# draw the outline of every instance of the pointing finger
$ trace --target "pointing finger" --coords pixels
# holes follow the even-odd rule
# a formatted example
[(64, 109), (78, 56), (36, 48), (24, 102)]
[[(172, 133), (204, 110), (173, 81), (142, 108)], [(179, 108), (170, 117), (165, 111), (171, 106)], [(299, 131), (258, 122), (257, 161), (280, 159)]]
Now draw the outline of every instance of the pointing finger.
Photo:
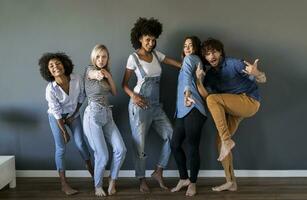
[(243, 62), (247, 65), (251, 65), (249, 62), (245, 61)]
[(259, 59), (256, 59), (254, 62), (254, 64), (256, 67), (259, 61)]

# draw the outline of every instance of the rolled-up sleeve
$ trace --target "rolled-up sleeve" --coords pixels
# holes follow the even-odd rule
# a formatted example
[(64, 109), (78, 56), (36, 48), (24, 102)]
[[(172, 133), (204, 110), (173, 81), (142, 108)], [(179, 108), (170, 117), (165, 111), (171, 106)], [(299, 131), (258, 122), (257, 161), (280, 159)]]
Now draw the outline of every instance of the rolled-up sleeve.
[(52, 89), (52, 86), (50, 85), (48, 85), (46, 89), (46, 99), (48, 103), (49, 111), (49, 113), (53, 114), (56, 119), (61, 119), (63, 111), (61, 106), (58, 100), (55, 95), (55, 93)]

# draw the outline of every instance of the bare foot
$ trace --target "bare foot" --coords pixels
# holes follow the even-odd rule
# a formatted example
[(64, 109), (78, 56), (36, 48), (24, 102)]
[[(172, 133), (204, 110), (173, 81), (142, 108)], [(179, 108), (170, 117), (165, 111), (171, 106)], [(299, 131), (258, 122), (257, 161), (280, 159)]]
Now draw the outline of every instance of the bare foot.
[(66, 183), (62, 185), (62, 191), (67, 195), (73, 195), (77, 193), (78, 193), (78, 191), (72, 188)]
[(151, 177), (157, 181), (158, 181), (160, 187), (163, 189), (167, 190), (168, 188), (164, 183), (162, 173), (162, 167), (160, 170), (158, 167), (158, 169), (154, 171), (151, 175)]
[(145, 178), (138, 179), (140, 180), (140, 192), (145, 193), (149, 193), (150, 191), (149, 187), (148, 186)]
[(186, 192), (186, 196), (191, 196), (189, 197), (196, 195), (196, 183), (190, 183)]
[(189, 179), (180, 179), (177, 184), (176, 187), (172, 188), (171, 191), (172, 192), (177, 192), (181, 190), (181, 188), (189, 186), (190, 182), (191, 183)]
[(237, 189), (237, 183), (235, 182), (226, 182), (226, 183), (216, 187), (213, 187), (212, 190), (215, 191), (219, 192), (227, 190), (230, 191), (236, 191)]
[(107, 196), (105, 192), (102, 187), (97, 187), (99, 188), (95, 188), (95, 195), (99, 197), (106, 196)]
[(230, 140), (223, 141), (221, 147), (220, 154), (217, 160), (219, 161), (223, 161), (225, 158), (230, 152), (233, 147), (234, 149), (235, 144), (233, 140), (232, 139), (228, 139)]
[(110, 178), (109, 181), (108, 191), (108, 195), (110, 195), (110, 196), (115, 194), (116, 192), (116, 187), (115, 189), (116, 183), (115, 185), (116, 182), (117, 181)]

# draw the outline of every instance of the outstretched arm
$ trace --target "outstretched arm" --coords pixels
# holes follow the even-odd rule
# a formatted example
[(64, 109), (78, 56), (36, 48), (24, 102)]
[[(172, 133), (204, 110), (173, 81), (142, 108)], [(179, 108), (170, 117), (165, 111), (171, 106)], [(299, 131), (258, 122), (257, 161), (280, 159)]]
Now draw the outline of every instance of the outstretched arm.
[(164, 64), (167, 64), (173, 66), (177, 68), (181, 68), (181, 65), (183, 65), (179, 62), (171, 58), (167, 57), (165, 57), (163, 61)]

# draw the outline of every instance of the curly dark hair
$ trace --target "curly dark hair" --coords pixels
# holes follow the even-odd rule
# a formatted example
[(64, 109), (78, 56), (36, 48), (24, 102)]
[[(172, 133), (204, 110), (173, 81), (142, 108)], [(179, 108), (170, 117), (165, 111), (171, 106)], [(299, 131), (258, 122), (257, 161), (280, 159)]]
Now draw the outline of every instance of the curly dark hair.
[(48, 64), (51, 59), (55, 59), (60, 61), (62, 63), (64, 67), (65, 75), (68, 76), (72, 73), (74, 65), (73, 65), (72, 61), (69, 56), (68, 57), (65, 53), (61, 52), (52, 53), (48, 52), (49, 53), (44, 53), (39, 60), (38, 63), (40, 67), (40, 73), (41, 75), (46, 81), (51, 82), (55, 80), (55, 79), (51, 74), (48, 67)]
[[(200, 39), (196, 36), (188, 36), (184, 38), (184, 44), (186, 40), (190, 39), (192, 42), (193, 48), (195, 52), (193, 53), (196, 55), (200, 57), (201, 59), (201, 43)], [(184, 58), (185, 54), (184, 56), (184, 51), (182, 50), (182, 58)]]
[(153, 36), (157, 39), (160, 35), (162, 32), (162, 24), (156, 19), (152, 18), (148, 19), (140, 17), (136, 22), (131, 30), (131, 42), (134, 49), (138, 49), (141, 47), (141, 43), (139, 40), (141, 36), (150, 35), (148, 36)]
[(221, 52), (221, 56), (224, 57), (226, 56), (223, 43), (219, 40), (212, 38), (208, 38), (207, 40), (203, 41), (202, 46), (201, 44), (202, 48), (202, 55), (205, 56), (205, 54), (209, 51), (213, 50), (217, 50), (217, 51)]

